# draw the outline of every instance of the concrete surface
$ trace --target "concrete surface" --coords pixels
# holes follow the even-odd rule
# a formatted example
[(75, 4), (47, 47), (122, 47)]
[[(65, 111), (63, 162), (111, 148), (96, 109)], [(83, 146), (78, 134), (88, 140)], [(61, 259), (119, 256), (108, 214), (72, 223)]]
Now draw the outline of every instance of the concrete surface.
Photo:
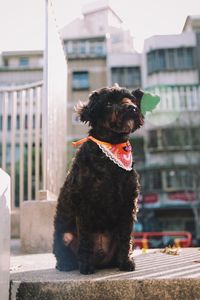
[(24, 254), (23, 253), (21, 247), (21, 240), (19, 239), (11, 239), (10, 244), (10, 248), (11, 256), (20, 255)]
[(20, 236), (20, 212), (19, 208), (14, 209), (16, 210), (11, 210), (11, 238), (19, 238)]
[(53, 227), (53, 223), (57, 201), (53, 200), (35, 200), (33, 201), (24, 201), (21, 206), (20, 211), (20, 229), (21, 247), (23, 253), (37, 253), (52, 252)]
[(136, 263), (136, 270), (133, 272), (121, 272), (117, 269), (97, 270), (95, 274), (86, 276), (80, 275), (78, 271), (68, 272), (60, 272), (55, 269), (55, 257), (51, 254), (42, 254), (19, 256), (13, 256), (11, 259), (11, 294), (10, 299), (27, 300), (55, 300), (59, 299), (76, 300), (130, 300), (143, 300), (200, 300), (200, 248), (188, 248), (180, 250), (179, 255), (169, 255), (165, 253), (161, 253), (160, 250), (149, 250), (145, 254), (140, 250), (136, 250), (134, 254)]
[(9, 277), (10, 257), (10, 178), (1, 168), (0, 171), (0, 299), (3, 300), (8, 300), (9, 281)]

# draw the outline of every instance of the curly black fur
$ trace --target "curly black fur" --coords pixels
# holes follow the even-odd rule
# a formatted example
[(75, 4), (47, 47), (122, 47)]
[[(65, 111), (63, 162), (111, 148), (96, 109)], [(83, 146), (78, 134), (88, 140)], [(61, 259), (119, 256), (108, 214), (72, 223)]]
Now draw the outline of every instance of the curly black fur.
[[(137, 198), (139, 190), (138, 176), (135, 170), (127, 171), (121, 168), (110, 160), (93, 141), (89, 140), (78, 149), (70, 171), (62, 188), (58, 200), (57, 209), (54, 222), (55, 228), (53, 250), (57, 260), (57, 268), (62, 271), (70, 271), (78, 268), (82, 274), (90, 274), (94, 272), (95, 267), (99, 268), (112, 266), (117, 267), (121, 270), (130, 271), (135, 270), (134, 261), (130, 259), (129, 255), (130, 247), (130, 236), (137, 209)], [(81, 121), (88, 122), (91, 128), (89, 134), (98, 139), (112, 144), (116, 144), (124, 142), (128, 140), (130, 134), (143, 125), (143, 117), (140, 112), (140, 107), (141, 93), (130, 92), (126, 89), (118, 87), (113, 87), (109, 88), (103, 88), (93, 92), (89, 97), (88, 104), (78, 106), (77, 111), (80, 116)]]

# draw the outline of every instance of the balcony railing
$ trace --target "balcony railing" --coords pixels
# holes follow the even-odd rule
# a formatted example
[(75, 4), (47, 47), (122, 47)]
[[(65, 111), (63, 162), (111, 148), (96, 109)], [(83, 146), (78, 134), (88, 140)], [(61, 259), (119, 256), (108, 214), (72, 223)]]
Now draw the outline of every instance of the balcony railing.
[(37, 199), (39, 190), (42, 186), (41, 167), (41, 148), (42, 144), (41, 140), (42, 120), (42, 94), (43, 82), (36, 82), (38, 83), (15, 87), (1, 88), (0, 91), (0, 166), (11, 175), (11, 204), (12, 210), (24, 200), (30, 200)]
[(156, 94), (160, 95), (161, 99), (160, 103), (157, 107), (155, 111), (160, 112), (169, 112), (174, 111), (178, 112), (185, 111), (199, 111), (200, 109), (200, 85), (196, 85), (192, 86), (165, 86), (148, 89), (152, 92)]

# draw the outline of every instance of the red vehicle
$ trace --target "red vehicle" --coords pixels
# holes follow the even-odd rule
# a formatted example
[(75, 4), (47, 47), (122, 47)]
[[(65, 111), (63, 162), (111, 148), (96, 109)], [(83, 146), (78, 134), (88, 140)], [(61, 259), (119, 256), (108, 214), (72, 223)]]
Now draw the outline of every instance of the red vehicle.
[(184, 231), (178, 232), (180, 231), (166, 231), (164, 232), (134, 232), (132, 233), (132, 237), (134, 240), (135, 247), (142, 248), (156, 248), (170, 246), (168, 245), (173, 246), (173, 245), (183, 247), (190, 247), (192, 243), (192, 235), (190, 232)]

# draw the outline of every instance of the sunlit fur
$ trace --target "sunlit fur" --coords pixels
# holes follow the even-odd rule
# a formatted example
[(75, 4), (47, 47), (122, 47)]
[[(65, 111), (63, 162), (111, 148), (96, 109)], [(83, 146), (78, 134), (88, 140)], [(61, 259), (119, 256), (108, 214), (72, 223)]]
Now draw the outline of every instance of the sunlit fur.
[[(64, 184), (60, 191), (54, 223), (55, 228), (53, 250), (57, 260), (57, 269), (64, 271), (79, 269), (82, 274), (90, 274), (94, 272), (96, 268), (113, 267), (117, 267), (121, 270), (128, 271), (133, 271), (135, 267), (134, 262), (129, 256), (130, 248), (130, 235), (133, 227), (133, 223), (136, 218), (137, 206), (137, 199), (139, 191), (138, 177), (135, 170), (127, 171), (121, 168), (110, 160), (94, 142), (90, 140), (80, 146), (77, 152), (71, 168), (68, 174)], [(140, 102), (143, 92), (138, 90), (131, 93), (128, 89), (117, 87), (103, 88), (90, 93), (88, 103), (79, 105), (76, 109), (81, 121), (89, 124), (90, 127), (89, 134), (97, 139), (114, 144), (122, 143), (128, 140), (131, 133), (143, 125), (143, 117), (140, 111)]]

